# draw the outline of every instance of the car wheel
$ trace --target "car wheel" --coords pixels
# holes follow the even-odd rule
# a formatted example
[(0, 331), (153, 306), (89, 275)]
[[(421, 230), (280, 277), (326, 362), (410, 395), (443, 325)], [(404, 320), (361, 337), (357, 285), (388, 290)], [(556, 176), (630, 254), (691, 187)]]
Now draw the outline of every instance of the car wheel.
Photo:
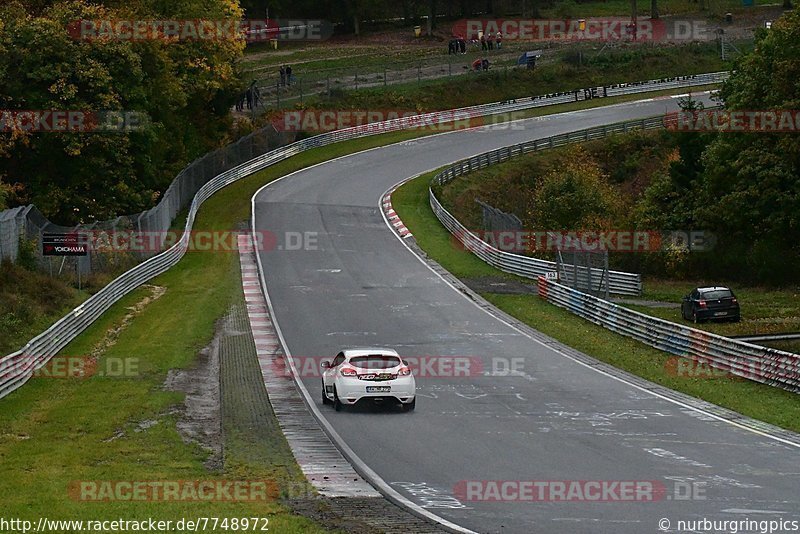
[(334, 387), (334, 399), (333, 403), (335, 411), (339, 412), (343, 410), (344, 406), (341, 402), (338, 396), (335, 386)]
[(411, 411), (415, 410), (416, 397), (411, 403), (403, 404), (402, 403), (402, 407), (403, 411)]
[(332, 403), (327, 397), (325, 390), (324, 382), (323, 381), (322, 390), (322, 401), (323, 405), (328, 405)]

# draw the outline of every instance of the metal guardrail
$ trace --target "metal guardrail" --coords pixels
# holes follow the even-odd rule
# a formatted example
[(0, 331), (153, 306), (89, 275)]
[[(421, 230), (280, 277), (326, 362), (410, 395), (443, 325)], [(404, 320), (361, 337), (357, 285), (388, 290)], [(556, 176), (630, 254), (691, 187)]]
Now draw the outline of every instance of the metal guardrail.
[(743, 341), (756, 343), (757, 342), (782, 341), (791, 341), (800, 339), (800, 333), (796, 332), (789, 333), (773, 334), (749, 335), (744, 335), (728, 336), (732, 339)]
[(539, 276), (538, 283), (539, 296), (550, 302), (594, 323), (672, 354), (697, 361), (738, 376), (798, 393), (800, 389), (800, 355), (743, 342), (649, 316), (565, 286)]
[[(194, 197), (189, 210), (182, 240), (163, 252), (150, 258), (120, 276), (26, 344), (24, 348), (0, 359), (0, 399), (27, 382), (35, 372), (121, 298), (156, 276), (165, 272), (181, 260), (188, 247), (190, 232), (200, 206), (216, 192), (241, 179), (306, 150), (361, 137), (427, 125), (451, 122), (461, 114), (468, 117), (498, 114), (579, 99), (577, 91), (567, 100), (564, 94), (536, 96), (512, 102), (496, 103), (426, 114), (419, 117), (406, 117), (329, 132), (298, 141), (264, 154), (213, 177), (201, 187)], [(723, 81), (729, 73), (721, 72), (611, 86), (605, 90), (608, 95), (646, 92), (665, 88), (701, 85)]]
[[(506, 161), (511, 158), (532, 152), (562, 146), (576, 142), (583, 142), (606, 137), (611, 134), (642, 130), (662, 128), (666, 125), (662, 116), (643, 119), (596, 127), (526, 142), (494, 150), (460, 161), (437, 174), (432, 181), (432, 185), (444, 185), (457, 177), (488, 166)], [(505, 272), (528, 278), (534, 278), (557, 270), (557, 263), (545, 260), (499, 250), (488, 244), (466, 228), (441, 205), (430, 186), (429, 191), (429, 199), (432, 210), (444, 226), (470, 251), (487, 263)], [(615, 294), (637, 296), (641, 294), (641, 275), (618, 271), (608, 271), (609, 292)], [(590, 277), (598, 281), (603, 275), (602, 269), (592, 268)]]

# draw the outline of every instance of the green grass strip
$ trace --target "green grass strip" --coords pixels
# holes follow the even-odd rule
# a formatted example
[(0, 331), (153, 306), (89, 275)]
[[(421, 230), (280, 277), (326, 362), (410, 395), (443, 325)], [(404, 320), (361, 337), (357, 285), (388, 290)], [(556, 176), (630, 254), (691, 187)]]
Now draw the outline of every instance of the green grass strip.
[[(683, 373), (677, 359), (644, 344), (584, 320), (533, 295), (509, 295), (485, 293), (480, 295), (499, 308), (543, 333), (592, 357), (661, 385), (727, 408), (748, 416), (794, 431), (800, 431), (800, 396), (790, 392), (736, 377), (720, 376), (708, 370), (698, 369)], [(429, 207), (428, 187), (431, 180), (438, 170), (410, 180), (392, 194), (392, 206), (412, 233), (420, 246), (430, 257), (462, 280), (486, 275), (506, 278), (510, 276), (486, 264), (469, 252), (455, 245), (455, 240), (439, 222)]]
[[(101, 369), (108, 358), (137, 358), (137, 376), (128, 379), (96, 376), (84, 379), (37, 378), (0, 401), (0, 455), (4, 468), (0, 491), (5, 516), (36, 520), (41, 516), (66, 519), (154, 519), (173, 520), (198, 516), (223, 518), (269, 516), (271, 530), (289, 533), (322, 533), (321, 527), (291, 513), (278, 503), (250, 502), (162, 502), (140, 501), (86, 502), (70, 498), (69, 487), (79, 481), (190, 480), (276, 480), (285, 485), (298, 483), (297, 466), (276, 467), (287, 455), (287, 445), (276, 446), (274, 456), (259, 463), (236, 449), (225, 451), (227, 470), (211, 475), (203, 465), (209, 455), (197, 445), (184, 443), (176, 428), (175, 407), (182, 403), (183, 395), (162, 389), (169, 370), (191, 368), (199, 351), (213, 339), (215, 323), (243, 298), (236, 252), (189, 252), (174, 268), (149, 283), (167, 289), (164, 295), (144, 308), (116, 337), (116, 343), (105, 350), (98, 364)], [(194, 230), (232, 230), (249, 218), (251, 197), (261, 186), (281, 176), (336, 157), (433, 133), (412, 130), (353, 140), (304, 152), (221, 190), (201, 207)], [(64, 350), (61, 355), (82, 356), (89, 353), (149, 291), (143, 287), (122, 299)], [(626, 98), (599, 100), (533, 110), (541, 114), (642, 98), (632, 94)], [(487, 267), (468, 255), (462, 259), (464, 273)], [(449, 244), (449, 236), (439, 237)]]

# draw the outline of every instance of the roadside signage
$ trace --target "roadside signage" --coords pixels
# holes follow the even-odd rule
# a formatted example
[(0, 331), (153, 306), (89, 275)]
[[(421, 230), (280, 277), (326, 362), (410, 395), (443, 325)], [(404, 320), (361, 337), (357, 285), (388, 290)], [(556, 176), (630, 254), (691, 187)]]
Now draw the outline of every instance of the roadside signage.
[(57, 233), (43, 233), (42, 238), (43, 256), (87, 256), (89, 251), (88, 239), (85, 234), (75, 233), (55, 234)]

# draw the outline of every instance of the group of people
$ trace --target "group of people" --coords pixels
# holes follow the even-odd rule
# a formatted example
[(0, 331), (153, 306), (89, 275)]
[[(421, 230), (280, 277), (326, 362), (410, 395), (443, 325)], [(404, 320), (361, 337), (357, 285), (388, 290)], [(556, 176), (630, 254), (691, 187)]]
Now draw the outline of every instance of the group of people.
[(292, 72), (292, 67), (288, 66), (282, 65), (279, 70), (280, 76), (280, 85), (283, 86), (291, 85), (294, 79)]
[(456, 54), (460, 53), (462, 54), (466, 54), (466, 40), (460, 37), (449, 40), (448, 49), (448, 54)]
[(498, 31), (496, 34), (492, 32), (487, 34), (481, 33), (479, 38), (482, 50), (493, 50), (496, 42), (497, 49), (501, 49), (502, 45), (502, 33)]
[[(479, 45), (482, 51), (495, 50), (495, 44), (497, 49), (502, 49), (502, 33), (498, 31), (497, 33), (491, 32), (485, 35), (482, 31), (479, 35), (473, 35), (470, 39), (470, 43), (477, 48)], [(448, 54), (466, 54), (467, 42), (463, 37), (453, 37), (448, 44)]]
[(472, 69), (476, 71), (481, 71), (481, 70), (485, 71), (489, 69), (490, 64), (488, 59), (484, 58), (480, 58), (473, 61), (472, 65)]
[(256, 109), (260, 102), (260, 91), (255, 81), (253, 81), (247, 91), (241, 95), (235, 106), (236, 111), (243, 111), (246, 105), (248, 110)]

